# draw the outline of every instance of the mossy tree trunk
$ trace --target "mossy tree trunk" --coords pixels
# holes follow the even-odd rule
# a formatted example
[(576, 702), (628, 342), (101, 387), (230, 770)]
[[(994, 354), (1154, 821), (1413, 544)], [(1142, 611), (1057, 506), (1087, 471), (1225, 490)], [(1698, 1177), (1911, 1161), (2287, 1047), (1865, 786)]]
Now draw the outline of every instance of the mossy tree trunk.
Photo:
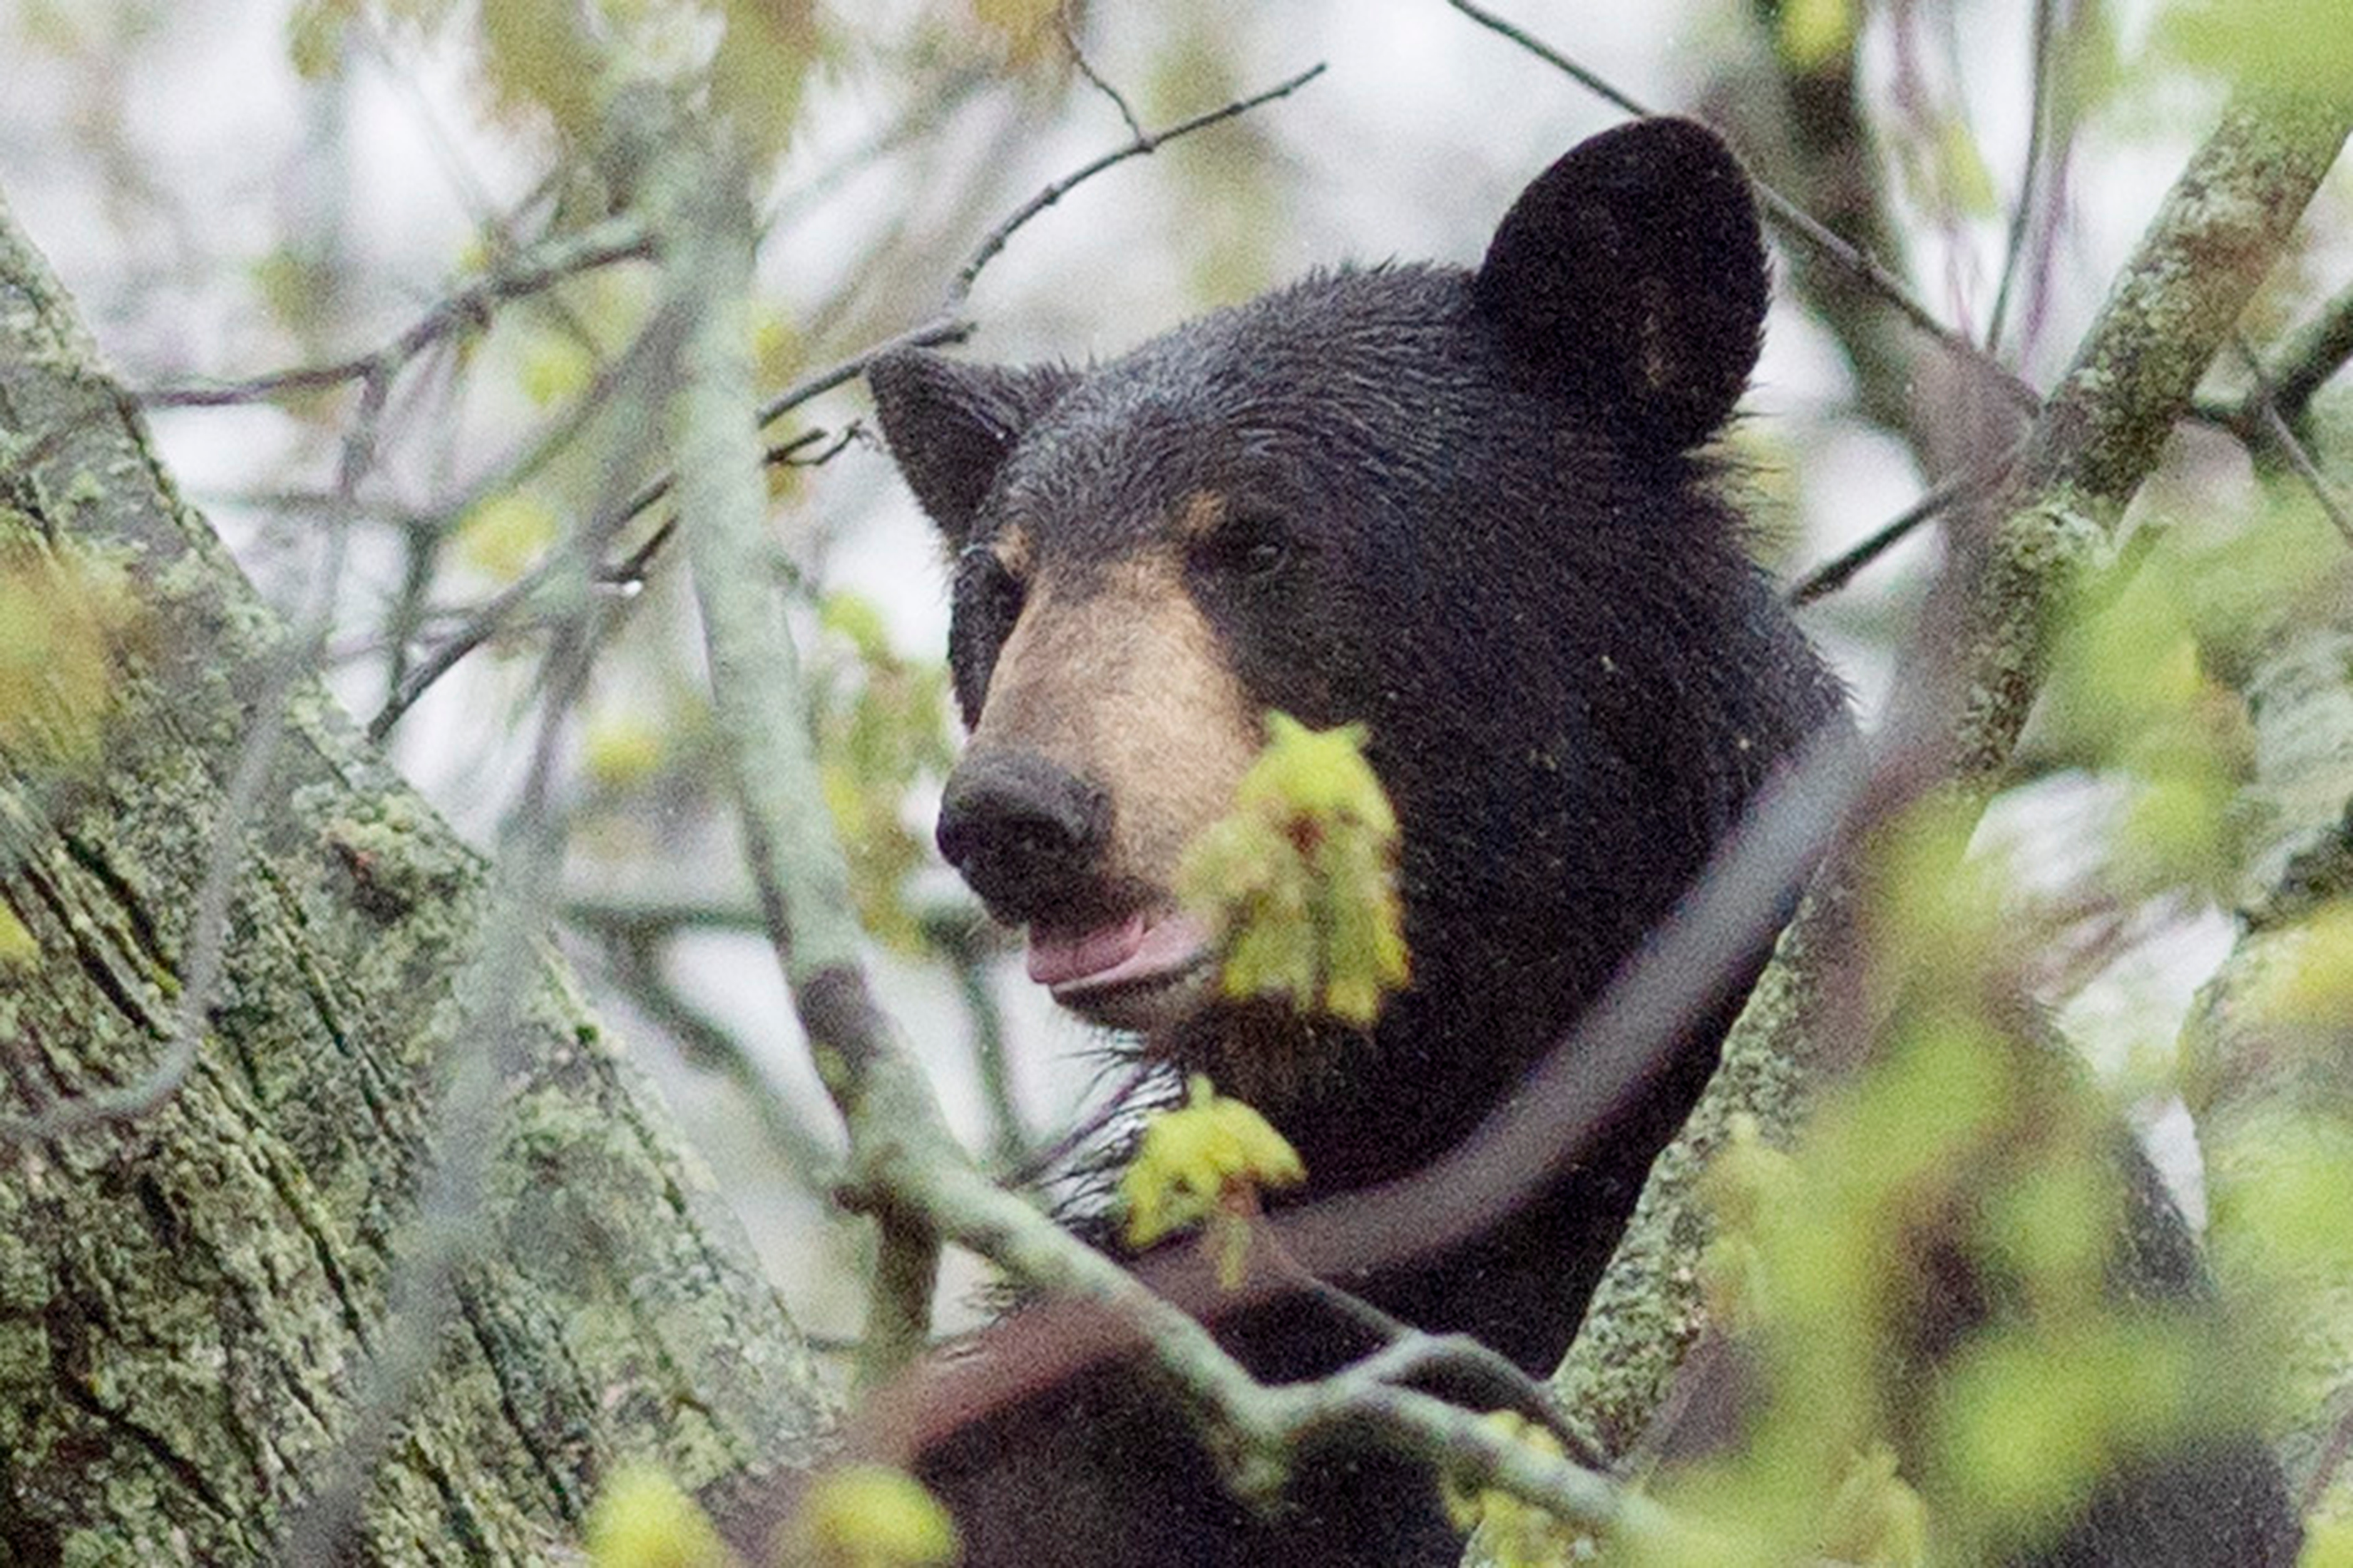
[[(365, 1508), (334, 1555), (382, 1563), (535, 1563), (563, 1557), (603, 1474), (641, 1459), (697, 1488), (807, 1458), (830, 1414), (803, 1345), (699, 1169), (541, 942), (512, 972), (481, 976), (512, 1020), (486, 1040), (454, 981), (481, 952), (493, 912), (486, 868), (386, 766), (307, 674), (271, 700), (291, 638), (158, 466), (131, 404), (103, 375), (58, 287), (0, 206), (0, 1110), (16, 1135), (0, 1142), (0, 1558), (13, 1563), (248, 1563), (285, 1552), (288, 1529), (365, 1457)], [(185, 1073), (154, 1107), (68, 1128), (94, 1096), (137, 1083), (171, 1058), (208, 851), (227, 834), (239, 857), (218, 969)], [(232, 808), (258, 711), (283, 706), (285, 729), (250, 811)], [(433, 1213), (429, 1173), (470, 1160), (478, 1169), (460, 1213)], [(440, 1092), (496, 1045), (498, 1070), (472, 1103)], [(420, 1289), (413, 1259), (459, 1227), (449, 1268)], [(478, 1149), (449, 1149), (449, 1129), (472, 1125)]]
[[(2345, 1462), (2353, 1434), (2353, 1258), (2343, 1249), (2342, 1173), (2353, 1167), (2353, 1037), (2341, 1012), (2296, 1005), (2299, 990), (2346, 995), (2353, 890), (2353, 566), (2339, 557), (2314, 585), (2304, 609), (2311, 615), (2271, 627), (2238, 679), (2253, 725), (2254, 772), (2240, 804), (2254, 852), (2238, 902), (2240, 939), (2194, 1010), (2184, 1043), (2184, 1091), (2200, 1128), (2210, 1207), (2210, 1249), (2222, 1287), (2258, 1310), (2287, 1402), (2275, 1437), (2292, 1485), (2315, 1521), (2353, 1521), (2353, 1472)], [(2279, 1212), (2305, 1202), (2311, 1213)]]

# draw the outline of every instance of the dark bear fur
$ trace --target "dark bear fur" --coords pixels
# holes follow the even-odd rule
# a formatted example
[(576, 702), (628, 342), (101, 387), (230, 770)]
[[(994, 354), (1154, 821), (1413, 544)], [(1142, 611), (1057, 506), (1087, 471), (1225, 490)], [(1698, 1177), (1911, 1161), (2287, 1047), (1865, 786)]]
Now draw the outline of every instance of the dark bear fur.
[[(1334, 271), (1182, 326), (1102, 366), (993, 369), (910, 351), (877, 362), (870, 380), (901, 468), (958, 556), (952, 667), (975, 740), (944, 801), (941, 845), (1002, 921), (1028, 924), (1055, 973), (1168, 931), (1173, 848), (1219, 813), (1271, 709), (1319, 727), (1356, 721), (1404, 828), (1399, 872), (1414, 978), (1368, 1034), (1217, 1000), (1195, 962), (1069, 994), (1082, 1012), (1142, 1032), (1146, 1049), (1258, 1104), (1300, 1150), (1310, 1177), (1293, 1201), (1366, 1187), (1418, 1170), (1461, 1142), (1509, 1094), (1670, 909), (1760, 786), (1820, 726), (1842, 721), (1842, 696), (1751, 562), (1702, 449), (1726, 421), (1754, 364), (1767, 298), (1767, 266), (1745, 175), (1712, 133), (1685, 121), (1631, 123), (1574, 148), (1521, 195), (1476, 271), (1421, 264)], [(973, 1563), (1445, 1563), (1460, 1552), (1427, 1474), (1371, 1445), (1339, 1440), (1304, 1463), (1272, 1514), (1231, 1500), (1180, 1410), (1141, 1367), (1089, 1373), (944, 1443), (922, 1468), (959, 1514)], [(1482, 1235), (1442, 1238), (1414, 1262), (1336, 1281), (1418, 1328), (1470, 1332), (1541, 1377), (1563, 1353), (1654, 1158), (1705, 1082), (1735, 1005), (1725, 1002), (1577, 1163)], [(1368, 1331), (1322, 1304), (1294, 1300), (1216, 1325), (1227, 1346), (1263, 1379), (1319, 1375), (1375, 1347)]]

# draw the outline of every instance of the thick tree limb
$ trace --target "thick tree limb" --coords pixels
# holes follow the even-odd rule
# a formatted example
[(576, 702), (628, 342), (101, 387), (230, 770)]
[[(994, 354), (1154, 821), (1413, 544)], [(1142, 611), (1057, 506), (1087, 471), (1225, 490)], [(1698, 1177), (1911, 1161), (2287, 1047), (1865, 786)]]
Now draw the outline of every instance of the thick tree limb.
[(2341, 1157), (2353, 1143), (2353, 1089), (2345, 1025), (2301, 1017), (2280, 999), (2311, 959), (2313, 914), (2353, 897), (2353, 566), (2342, 561), (2316, 585), (2323, 615), (2273, 627), (2242, 684), (2255, 738), (2254, 768), (2239, 816), (2255, 828), (2251, 877), (2240, 898), (2242, 936), (2202, 995), (2183, 1040), (2183, 1079), (2205, 1156), (2211, 1255), (2222, 1282), (2243, 1300), (2264, 1303), (2289, 1400), (2276, 1441), (2295, 1489), (2337, 1518), (2353, 1518), (2353, 1482), (2343, 1463), (2353, 1427), (2353, 1258), (2282, 1257), (2275, 1239), (2283, 1177), (2298, 1159)]
[[(2170, 192), (2025, 446), (2005, 489), (1957, 631), (1936, 658), (1944, 696), (1913, 682), (1914, 709), (1890, 722), (1948, 740), (1944, 770), (1970, 798), (1984, 799), (2007, 759), (2045, 670), (2051, 630), (2083, 574), (2104, 555), (2125, 506), (2153, 468), (2168, 434), (2347, 136), (2347, 110), (2236, 102)], [(1843, 880), (1833, 864), (1791, 928), (1725, 1047), (1724, 1067), (1682, 1136), (1662, 1158), (1558, 1378), (1569, 1408), (1612, 1448), (1623, 1448), (1649, 1424), (1705, 1319), (1694, 1270), (1707, 1233), (1694, 1184), (1736, 1114), (1754, 1115), (1769, 1132), (1787, 1137), (1806, 1103), (1806, 1087), (1822, 1069), (1812, 1031), (1839, 941)]]
[[(301, 679), (285, 702), (288, 730), (244, 842), (217, 999), (178, 1090), (142, 1119), (0, 1151), (0, 1532), (23, 1561), (219, 1563), (269, 1561), (282, 1521), (316, 1494), (361, 1416), (359, 1368), (386, 1342), (385, 1293), (417, 1220), (416, 1194), (442, 1118), (429, 1093), (459, 1019), (448, 982), (482, 942), (483, 866), (376, 757), (314, 680)], [(518, 998), (479, 1215), (480, 1242), (454, 1278), (458, 1312), (370, 1488), (362, 1550), (378, 1563), (539, 1563), (573, 1532), (596, 1479), (619, 1461), (651, 1460), (691, 1484), (808, 1457), (829, 1414), (807, 1356), (702, 1173), (543, 948), (506, 981)], [(30, 1110), (135, 1078), (153, 1060), (188, 958), (189, 912), (209, 837), (227, 830), (224, 790), (287, 634), (156, 465), (132, 405), (103, 375), (58, 287), (0, 208), (0, 559), (119, 584), (127, 614), (103, 648), (95, 751), (52, 745), (18, 704), (0, 733), (0, 893), (16, 932), (0, 970), (0, 1095)]]

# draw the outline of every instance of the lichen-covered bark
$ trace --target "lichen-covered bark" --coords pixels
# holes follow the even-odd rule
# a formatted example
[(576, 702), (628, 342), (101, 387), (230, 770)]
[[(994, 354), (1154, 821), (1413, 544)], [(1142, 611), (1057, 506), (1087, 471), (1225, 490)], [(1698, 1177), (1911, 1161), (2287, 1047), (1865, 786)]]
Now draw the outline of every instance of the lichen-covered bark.
[[(2211, 1254), (2225, 1289), (2266, 1309), (2288, 1401), (2276, 1442), (2295, 1489), (2307, 1493), (2316, 1467), (2330, 1466), (2335, 1482), (2323, 1492), (2322, 1515), (2353, 1520), (2353, 1485), (2341, 1449), (2353, 1417), (2353, 1261), (2341, 1253), (2283, 1258), (2276, 1237), (2283, 1178), (2318, 1155), (2343, 1161), (2353, 1148), (2353, 1052), (2343, 1023), (2316, 1023), (2279, 1004), (2298, 972), (2314, 962), (2314, 914), (2353, 897), (2353, 567), (2340, 563), (2323, 590), (2337, 612), (2317, 623), (2277, 628), (2242, 685), (2255, 737), (2255, 774), (2244, 792), (2242, 814), (2256, 839), (2252, 873), (2241, 897), (2242, 938), (2202, 995), (2183, 1044), (2185, 1092), (2198, 1121), (2208, 1183)], [(2312, 1194), (2334, 1215), (2344, 1194)]]
[(1993, 509), (1999, 521), (1974, 604), (1962, 659), (1968, 689), (1954, 729), (1956, 773), (1979, 789), (2007, 763), (2045, 671), (2049, 637), (2084, 570), (2103, 558), (2123, 512), (2155, 464), (2203, 375), (2344, 145), (2352, 116), (2343, 104), (2234, 102), (2170, 190), (2067, 372), (2038, 416), (2010, 480)]
[(1580, 1331), (1552, 1383), (1577, 1427), (1613, 1456), (1629, 1454), (1659, 1410), (1678, 1369), (1707, 1324), (1696, 1267), (1710, 1237), (1698, 1186), (1709, 1162), (1725, 1144), (1736, 1118), (1749, 1117), (1779, 1138), (1791, 1134), (1803, 1113), (1810, 1075), (1799, 1049), (1813, 1006), (1824, 944), (1842, 902), (1825, 890), (1786, 933), (1725, 1046), (1718, 1070), (1680, 1133), (1653, 1165), (1636, 1212), (1591, 1300)]
[[(104, 588), (96, 698), (44, 716), (41, 691), (14, 690), (0, 750), (0, 1108), (21, 1114), (141, 1077), (166, 1049), (207, 846), (232, 826), (244, 839), (225, 963), (191, 1070), (159, 1110), (117, 1123), (0, 1148), (0, 1557), (16, 1564), (265, 1562), (284, 1522), (326, 1484), (357, 1420), (364, 1366), (388, 1339), (385, 1294), (417, 1229), (417, 1175), (432, 1158), (446, 1053), (468, 1050), (450, 986), (485, 917), (483, 866), (368, 747), (315, 682), (296, 685), (272, 775), (249, 822), (223, 823), (225, 790), (286, 633), (157, 467), (123, 396), (101, 375), (64, 299), (0, 205), (0, 563)], [(385, 1563), (543, 1562), (563, 1552), (601, 1476), (621, 1460), (652, 1460), (691, 1487), (807, 1458), (829, 1413), (803, 1346), (696, 1164), (548, 954), (515, 984), (522, 1068), (505, 1081), (483, 1205), (432, 1360), (371, 1479), (361, 1558)], [(47, 696), (71, 686), (69, 660), (52, 674)]]
[[(1962, 624), (1947, 654), (1955, 676), (1950, 710), (1938, 719), (1955, 788), (1981, 798), (2007, 760), (2044, 674), (2050, 632), (2086, 568), (2107, 552), (2111, 531), (2149, 470), (2194, 389), (2344, 142), (2353, 113), (2347, 106), (2265, 105), (2235, 103), (2172, 189), (2033, 429), (1994, 515)], [(1832, 866), (1787, 935), (1725, 1047), (1725, 1062), (1679, 1142), (1661, 1160), (1557, 1380), (1577, 1419), (1617, 1447), (1638, 1435), (1659, 1407), (1705, 1317), (1694, 1269), (1706, 1236), (1694, 1179), (1735, 1114), (1753, 1114), (1770, 1135), (1788, 1134), (1816, 1070), (1810, 1031), (1828, 963), (1840, 949), (1839, 867)]]

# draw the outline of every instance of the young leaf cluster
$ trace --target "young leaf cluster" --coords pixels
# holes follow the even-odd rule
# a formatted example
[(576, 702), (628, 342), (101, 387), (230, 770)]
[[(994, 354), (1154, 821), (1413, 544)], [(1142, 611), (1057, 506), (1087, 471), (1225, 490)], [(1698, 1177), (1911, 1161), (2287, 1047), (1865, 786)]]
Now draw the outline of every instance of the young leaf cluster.
[(1394, 813), (1363, 753), (1360, 726), (1313, 732), (1283, 713), (1269, 714), (1267, 745), (1239, 784), (1233, 811), (1193, 843), (1179, 871), (1179, 889), (1187, 906), (1206, 915), (1219, 936), (1224, 991), (1232, 997), (1287, 996), (1293, 1007), (1363, 1026), (1375, 1020), (1385, 994), (1407, 982), (1408, 959), (1394, 869), (1398, 833)]

